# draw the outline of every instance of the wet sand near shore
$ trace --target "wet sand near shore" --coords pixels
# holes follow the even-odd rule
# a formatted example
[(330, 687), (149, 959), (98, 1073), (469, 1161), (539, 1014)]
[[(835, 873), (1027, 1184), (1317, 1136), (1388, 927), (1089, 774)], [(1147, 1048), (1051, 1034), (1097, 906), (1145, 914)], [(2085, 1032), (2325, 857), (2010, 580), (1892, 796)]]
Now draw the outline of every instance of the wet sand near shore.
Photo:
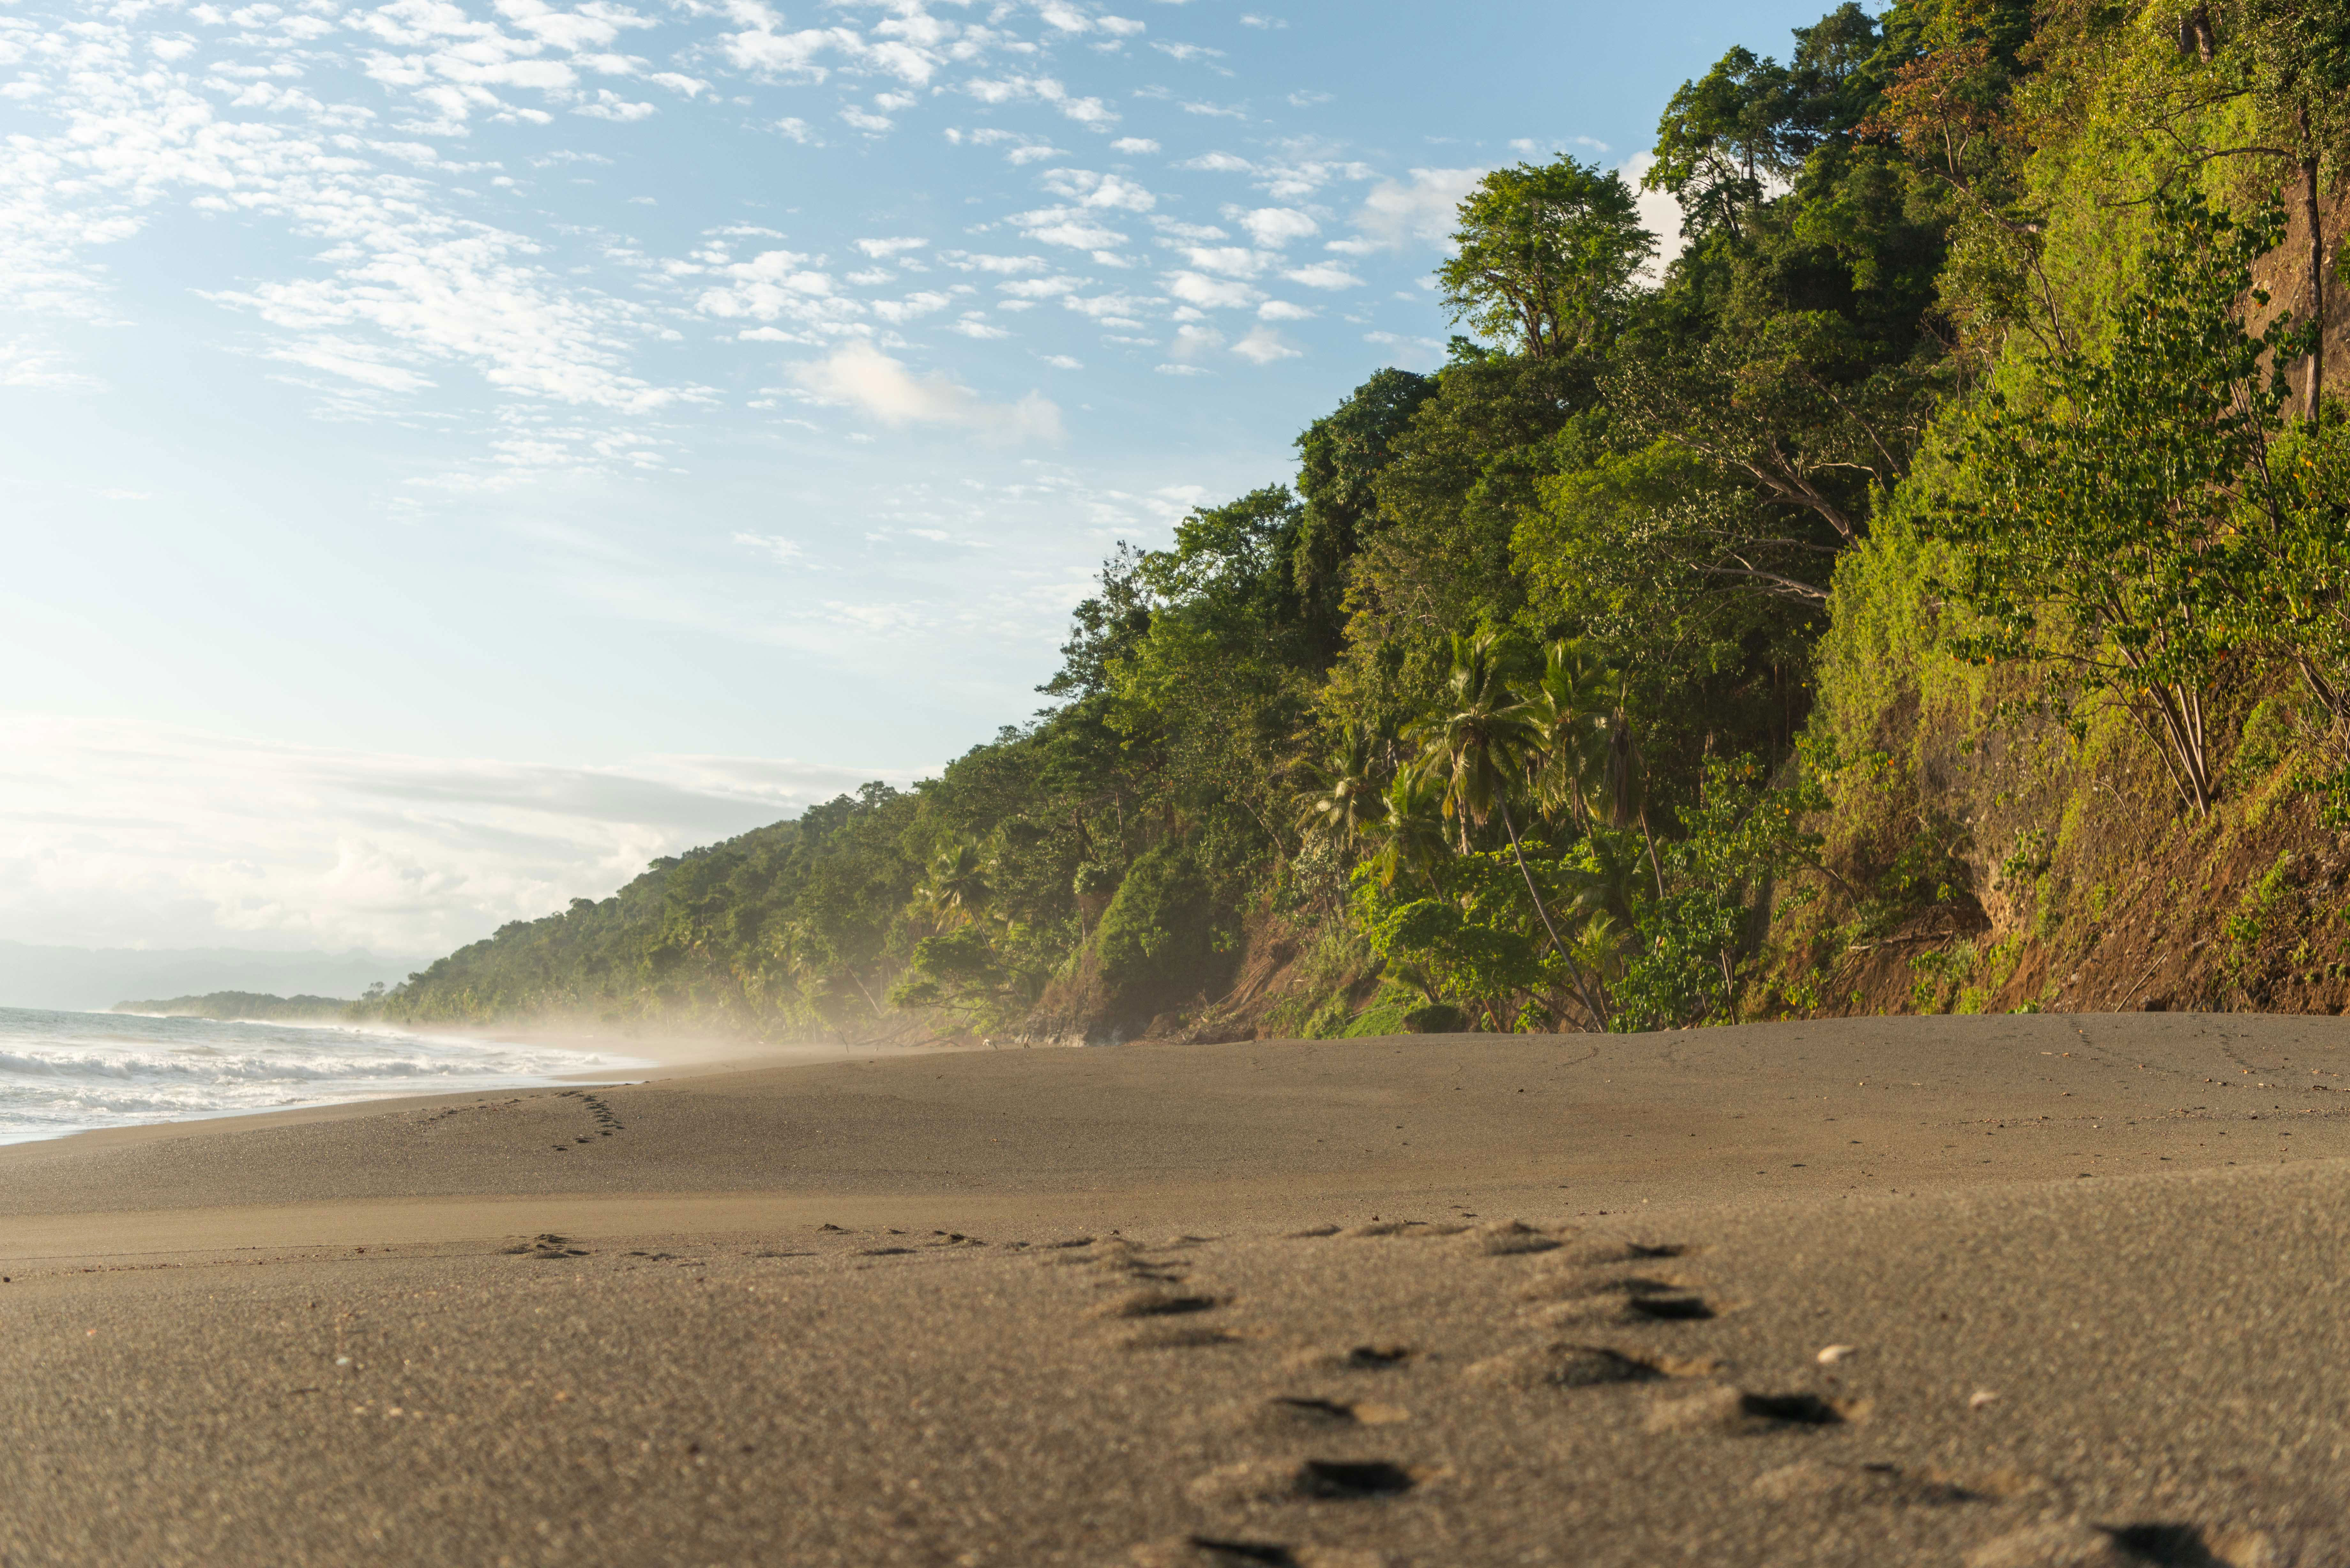
[(1459, 1037), (920, 1054), (394, 1104), (0, 1149), (0, 1563), (1445, 1564), (1586, 1563), (2311, 1565), (2350, 1562), (2350, 1417), (2341, 1276), (2350, 1225), (2350, 1028), (2330, 1019), (2170, 1014), (1846, 1021), (1623, 1037)]

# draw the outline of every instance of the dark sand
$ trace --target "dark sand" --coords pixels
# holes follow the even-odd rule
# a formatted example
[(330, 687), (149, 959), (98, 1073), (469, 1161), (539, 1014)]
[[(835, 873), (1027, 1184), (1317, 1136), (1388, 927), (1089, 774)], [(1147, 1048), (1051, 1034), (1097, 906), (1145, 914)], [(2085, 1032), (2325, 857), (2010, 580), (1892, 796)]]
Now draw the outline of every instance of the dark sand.
[(2350, 1565), (2349, 1026), (2333, 1020), (2168, 1014), (1857, 1021), (1622, 1037), (1462, 1037), (897, 1056), (219, 1122), (0, 1148), (0, 1563), (1293, 1564), (1334, 1568), (1522, 1564)]

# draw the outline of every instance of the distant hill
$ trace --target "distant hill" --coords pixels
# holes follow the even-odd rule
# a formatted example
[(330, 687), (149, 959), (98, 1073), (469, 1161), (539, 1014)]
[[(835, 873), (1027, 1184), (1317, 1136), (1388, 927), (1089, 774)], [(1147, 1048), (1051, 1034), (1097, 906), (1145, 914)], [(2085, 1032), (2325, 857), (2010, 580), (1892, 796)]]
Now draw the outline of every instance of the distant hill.
[(99, 1012), (119, 998), (199, 996), (218, 991), (238, 991), (267, 995), (358, 995), (372, 983), (394, 983), (426, 962), (424, 957), (352, 950), (338, 953), (316, 950), (275, 951), (232, 949), (94, 949), (26, 944), (0, 940), (0, 1008), (47, 1009)]
[(311, 995), (285, 996), (233, 991), (161, 1000), (127, 1001), (115, 1003), (110, 1012), (228, 1021), (320, 1022), (339, 1020), (352, 1005), (351, 1000)]

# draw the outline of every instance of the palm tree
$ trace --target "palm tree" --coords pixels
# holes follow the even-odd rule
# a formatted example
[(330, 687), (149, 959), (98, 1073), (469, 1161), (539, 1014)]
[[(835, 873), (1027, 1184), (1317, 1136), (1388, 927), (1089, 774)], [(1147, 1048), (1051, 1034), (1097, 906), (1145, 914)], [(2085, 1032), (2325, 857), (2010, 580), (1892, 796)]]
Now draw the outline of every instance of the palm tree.
[(962, 921), (975, 919), (993, 900), (993, 890), (986, 879), (986, 864), (978, 847), (966, 841), (937, 856), (931, 865), (928, 882), (919, 892), (944, 924), (959, 916)]
[(1499, 816), (1539, 919), (1588, 1009), (1604, 1028), (1607, 1017), (1567, 945), (1559, 935), (1528, 867), (1508, 805), (1513, 788), (1527, 776), (1529, 761), (1537, 753), (1541, 738), (1535, 713), (1510, 690), (1504, 667), (1506, 649), (1501, 636), (1489, 630), (1452, 639), (1452, 664), (1440, 709), (1408, 728), (1405, 738), (1419, 748), (1417, 768), (1440, 786), (1443, 815), (1457, 824), (1462, 854), (1469, 852), (1469, 828)]
[(1300, 810), (1299, 826), (1302, 834), (1323, 833), (1343, 847), (1351, 846), (1374, 833), (1388, 818), (1388, 802), (1378, 787), (1379, 757), (1376, 738), (1364, 730), (1348, 730), (1338, 746), (1314, 773), (1315, 784), (1298, 796)]
[(1584, 841), (1589, 867), (1566, 871), (1566, 879), (1575, 891), (1570, 915), (1606, 919), (1617, 928), (1627, 929), (1635, 925), (1634, 903), (1639, 867), (1638, 852), (1619, 834), (1593, 831)]
[[(1447, 832), (1441, 815), (1441, 790), (1434, 780), (1419, 769), (1408, 768), (1399, 771), (1384, 796), (1380, 847), (1373, 860), (1383, 885), (1391, 887), (1399, 875), (1408, 867), (1424, 872), (1447, 849)], [(1432, 874), (1429, 874), (1431, 889), (1436, 886)]]
[(1547, 816), (1567, 811), (1578, 826), (1587, 826), (1591, 818), (1590, 800), (1602, 780), (1611, 667), (1583, 639), (1559, 639), (1548, 645), (1544, 673), (1523, 698), (1538, 741), (1529, 769), (1537, 802)]
[(1659, 901), (1666, 896), (1660, 864), (1646, 811), (1647, 771), (1644, 757), (1637, 743), (1623, 690), (1619, 685), (1617, 701), (1600, 721), (1604, 730), (1604, 749), (1599, 766), (1599, 795), (1607, 807), (1611, 826), (1621, 829), (1638, 826), (1644, 839)]

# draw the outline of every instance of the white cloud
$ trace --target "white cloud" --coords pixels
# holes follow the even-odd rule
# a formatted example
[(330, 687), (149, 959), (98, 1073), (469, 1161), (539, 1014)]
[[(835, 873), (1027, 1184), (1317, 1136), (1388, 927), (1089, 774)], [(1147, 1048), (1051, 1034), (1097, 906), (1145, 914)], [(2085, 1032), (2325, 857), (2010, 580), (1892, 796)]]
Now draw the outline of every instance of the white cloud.
[(1395, 250), (1445, 242), (1457, 225), (1457, 208), (1487, 171), (1479, 168), (1411, 169), (1409, 182), (1384, 181), (1368, 192), (1362, 206), (1350, 221), (1368, 244)]
[(941, 372), (919, 376), (868, 342), (852, 339), (824, 359), (795, 364), (786, 369), (791, 381), (824, 400), (847, 404), (889, 426), (933, 425), (970, 431), (987, 438), (1011, 441), (1032, 440), (1057, 441), (1064, 432), (1058, 408), (1034, 390), (1011, 403), (991, 402)]
[(1017, 275), (1046, 269), (1049, 265), (1044, 258), (1036, 256), (1008, 256), (957, 251), (943, 252), (941, 258), (946, 265), (958, 270), (984, 272), (1001, 275)]
[(931, 243), (927, 238), (912, 237), (863, 237), (855, 241), (857, 248), (870, 258), (886, 259), (927, 247)]
[(738, 68), (763, 78), (815, 82), (826, 81), (836, 67), (894, 77), (914, 87), (927, 87), (945, 62), (941, 51), (917, 37), (899, 36), (870, 40), (849, 26), (837, 26), (781, 32), (782, 19), (757, 0), (739, 0), (728, 9), (734, 19), (752, 24), (740, 32), (722, 36), (721, 46), (727, 59)]
[(1294, 208), (1276, 207), (1226, 213), (1246, 229), (1258, 245), (1275, 250), (1292, 241), (1310, 237), (1319, 232), (1319, 224), (1311, 215)]
[(1304, 353), (1270, 327), (1259, 326), (1232, 345), (1232, 352), (1260, 365), (1299, 357)]
[(1657, 239), (1657, 254), (1642, 275), (1644, 280), (1653, 284), (1662, 278), (1664, 271), (1683, 250), (1686, 243), (1682, 231), (1683, 215), (1677, 201), (1666, 191), (1642, 191), (1639, 183), (1655, 162), (1654, 152), (1646, 151), (1634, 155), (1618, 171), (1634, 193), (1638, 222)]
[(1214, 328), (1194, 325), (1186, 325), (1178, 328), (1170, 345), (1170, 352), (1178, 359), (1193, 359), (1223, 346), (1226, 340), (1223, 334)]
[(1024, 230), (1030, 239), (1046, 244), (1089, 251), (1103, 250), (1129, 243), (1128, 234), (1104, 227), (1088, 213), (1078, 208), (1060, 207), (1013, 214), (1009, 221)]
[(1175, 166), (1180, 169), (1198, 171), (1246, 173), (1254, 171), (1255, 165), (1237, 156), (1219, 151), (1212, 151), (1180, 162)]
[(1063, 168), (1045, 171), (1040, 182), (1051, 193), (1076, 202), (1083, 208), (1145, 213), (1156, 205), (1157, 198), (1145, 188), (1116, 173), (1105, 174), (1085, 170)]
[(58, 349), (21, 340), (0, 340), (0, 386), (91, 390), (100, 389), (105, 384), (96, 378), (68, 367)]
[(894, 121), (886, 116), (873, 113), (854, 105), (843, 107), (837, 117), (854, 128), (870, 134), (876, 134), (894, 129)]
[(1112, 141), (1110, 145), (1115, 151), (1135, 156), (1156, 154), (1160, 151), (1160, 145), (1157, 140), (1140, 137), (1122, 137)]
[(896, 301), (876, 301), (869, 306), (874, 314), (895, 326), (948, 308), (953, 302), (951, 296), (938, 291), (922, 291)]
[(1319, 314), (1314, 309), (1287, 301), (1271, 298), (1258, 307), (1257, 314), (1260, 319), (1273, 321), (1311, 319)]
[(764, 322), (790, 320), (812, 335), (801, 340), (815, 341), (816, 336), (836, 335), (852, 329), (867, 308), (859, 302), (840, 296), (831, 275), (810, 264), (813, 258), (799, 253), (772, 249), (744, 262), (732, 263), (711, 269), (729, 281), (704, 290), (695, 302), (701, 312), (723, 319), (747, 317)]
[(1055, 354), (1043, 357), (1045, 362), (1054, 368), (1067, 370), (1080, 370), (1084, 369), (1083, 363), (1075, 358), (1066, 355)]
[(1284, 278), (1315, 288), (1333, 290), (1361, 286), (1364, 280), (1338, 264), (1324, 262), (1285, 271), (1283, 275)]
[(1263, 297), (1260, 292), (1239, 281), (1212, 277), (1192, 271), (1178, 271), (1168, 275), (1168, 290), (1173, 296), (1188, 304), (1206, 308), (1237, 308), (1255, 304)]
[(1195, 246), (1180, 247), (1185, 259), (1193, 269), (1243, 278), (1255, 277), (1269, 264), (1280, 259), (1273, 254), (1235, 246)]
[(1045, 102), (1074, 121), (1091, 127), (1106, 127), (1120, 118), (1097, 98), (1072, 96), (1057, 78), (1014, 76), (994, 78), (975, 78), (964, 84), (963, 90), (983, 103), (1001, 104), (1026, 99)]
[(608, 89), (598, 89), (593, 101), (575, 106), (572, 113), (624, 123), (648, 119), (658, 111), (651, 103), (628, 101)]
[(1001, 128), (983, 128), (974, 130), (951, 127), (944, 132), (947, 141), (954, 145), (1003, 146), (1005, 161), (1017, 166), (1062, 155), (1062, 151), (1048, 141)]
[(1130, 322), (1147, 309), (1146, 302), (1128, 296), (1114, 294), (1093, 296), (1080, 296), (1071, 293), (1063, 297), (1064, 307), (1106, 323)]

